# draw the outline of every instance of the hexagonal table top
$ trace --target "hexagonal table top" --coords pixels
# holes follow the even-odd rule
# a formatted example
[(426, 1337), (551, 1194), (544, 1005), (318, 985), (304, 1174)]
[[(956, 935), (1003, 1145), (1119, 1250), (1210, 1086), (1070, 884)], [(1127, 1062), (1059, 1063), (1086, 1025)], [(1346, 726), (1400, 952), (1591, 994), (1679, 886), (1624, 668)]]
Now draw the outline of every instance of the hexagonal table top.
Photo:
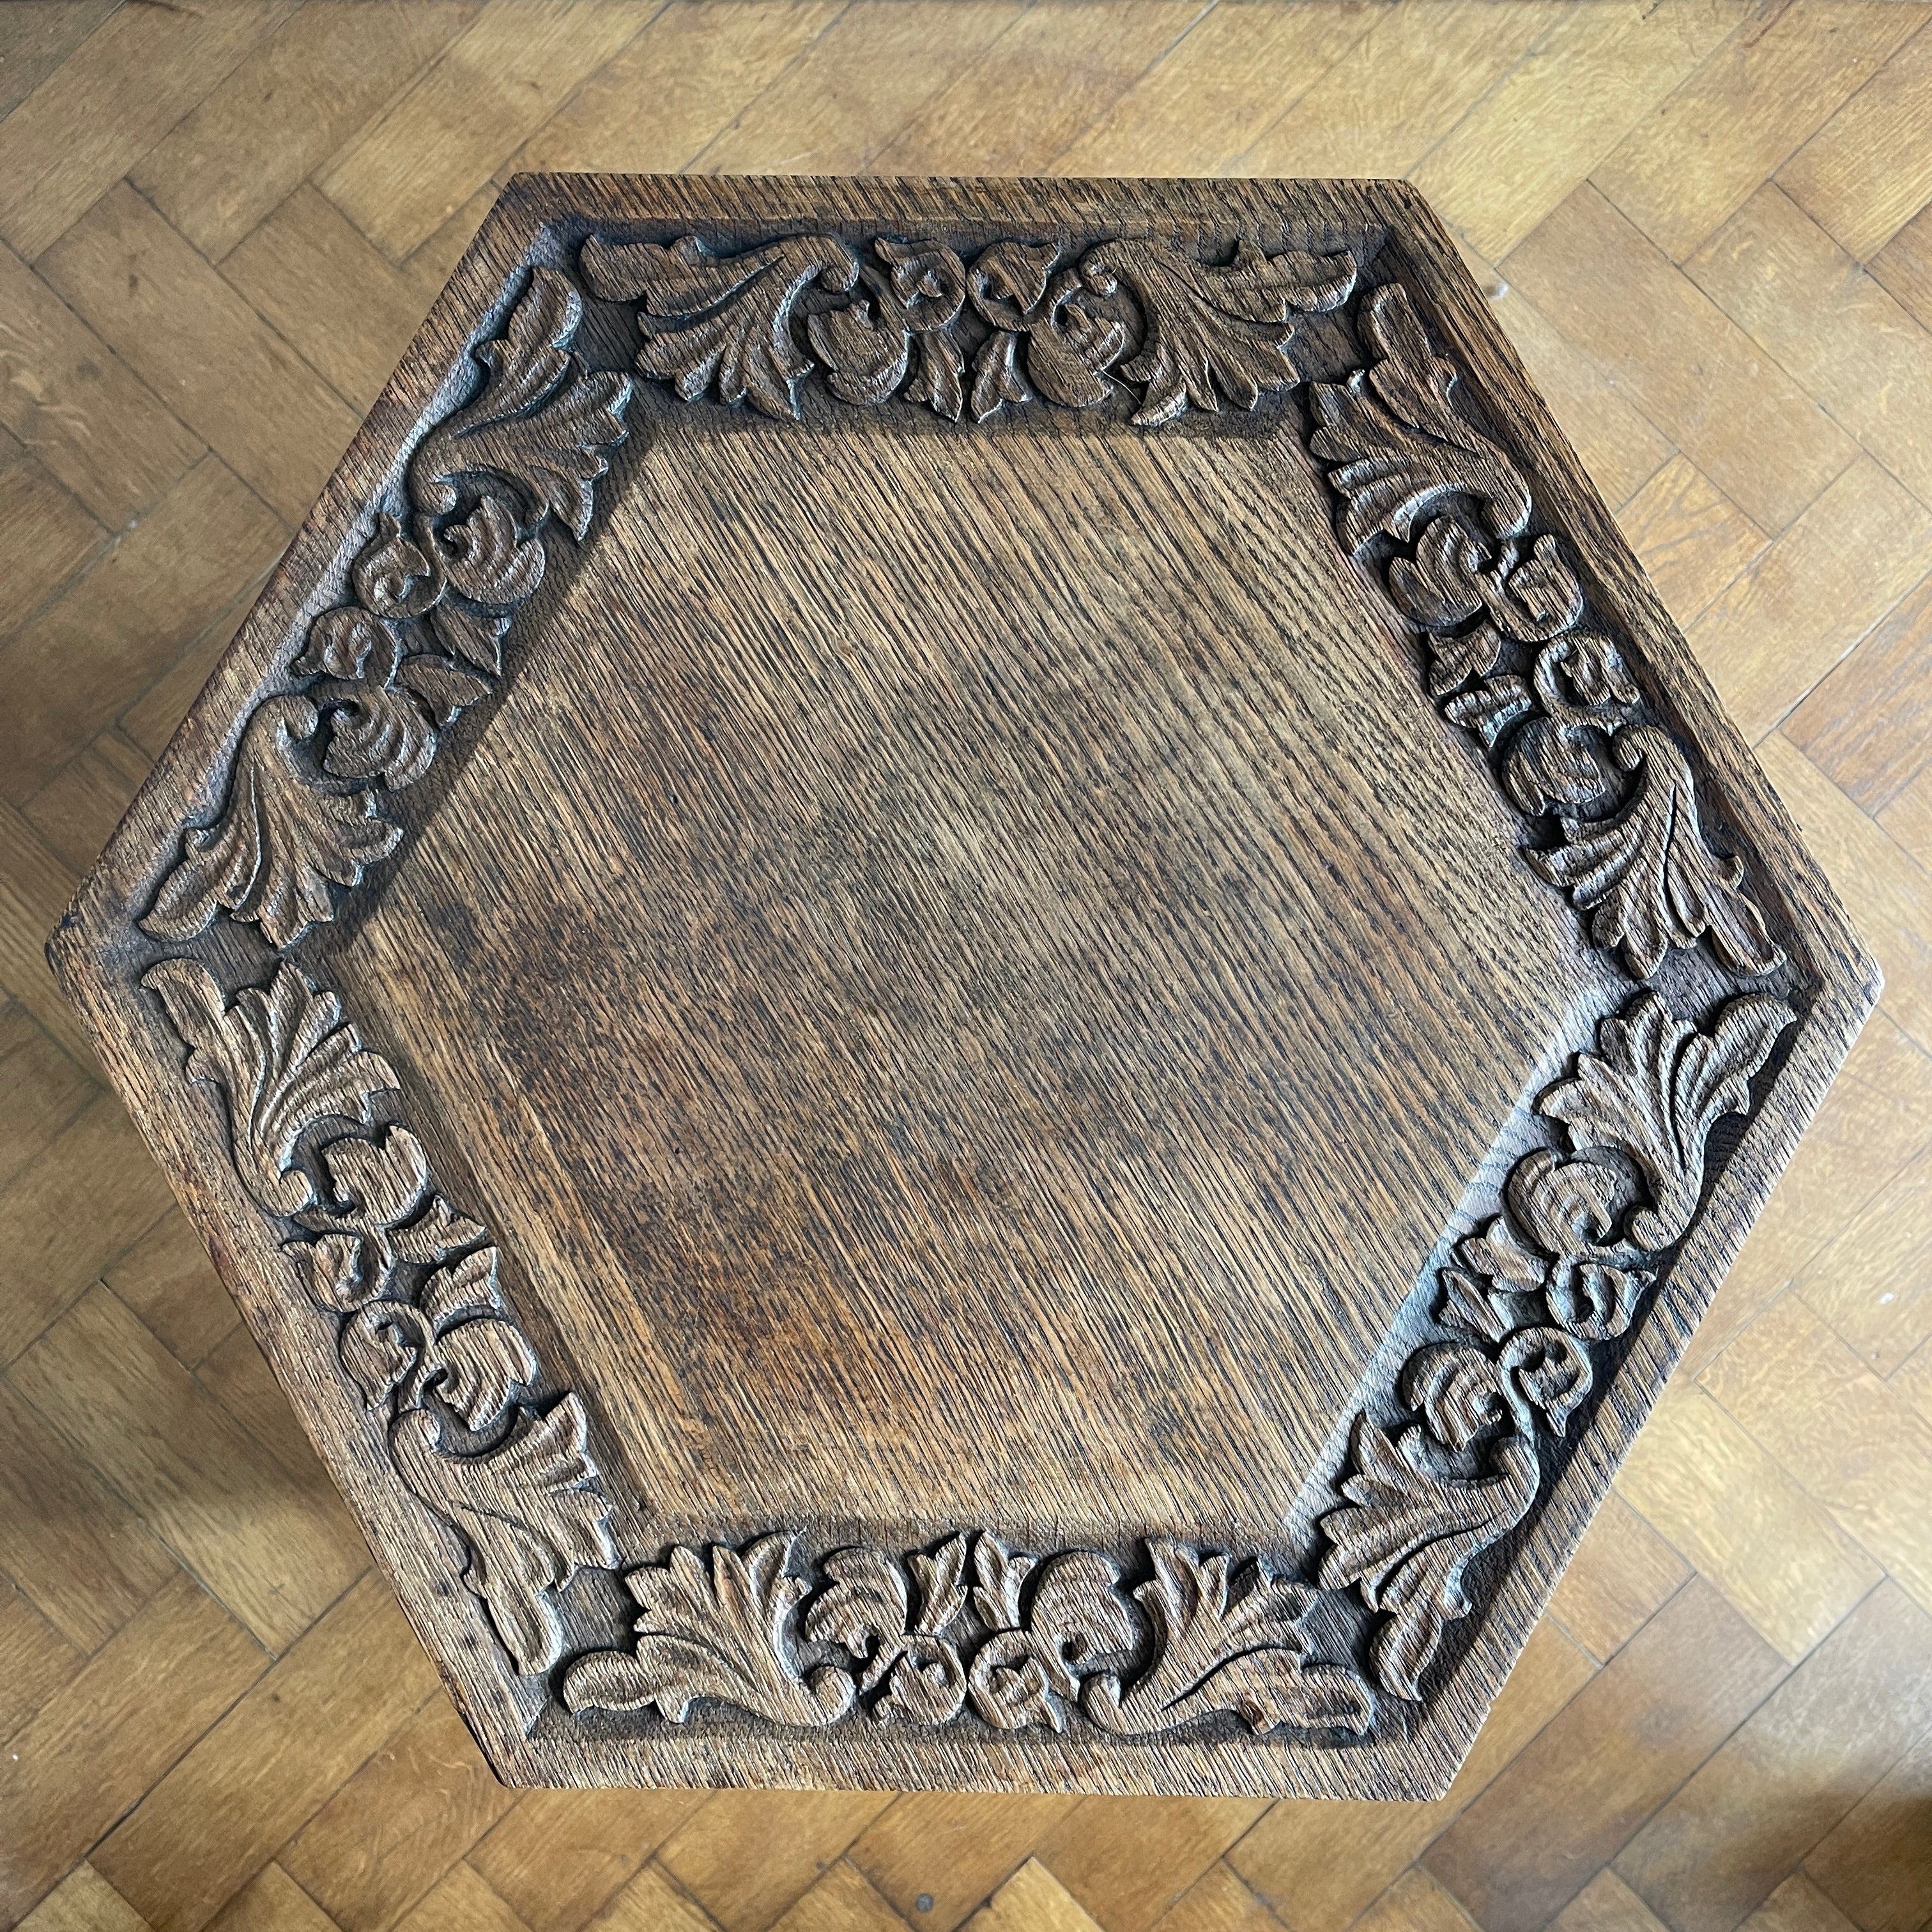
[(61, 975), (494, 1765), (513, 1782), (755, 1784), (1411, 1796), (1442, 1790), (1876, 992), (1873, 968), (1423, 202), (1390, 183), (779, 181), (524, 177), (501, 200), (55, 940)]

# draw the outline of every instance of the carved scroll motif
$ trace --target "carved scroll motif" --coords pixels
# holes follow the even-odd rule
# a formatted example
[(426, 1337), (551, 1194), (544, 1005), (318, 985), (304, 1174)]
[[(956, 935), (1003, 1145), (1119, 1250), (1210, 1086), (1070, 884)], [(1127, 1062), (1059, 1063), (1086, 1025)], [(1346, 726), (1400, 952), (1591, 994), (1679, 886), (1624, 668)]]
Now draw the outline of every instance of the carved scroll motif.
[[(1575, 1160), (1540, 1147), (1516, 1162), (1504, 1186), (1505, 1209), (1458, 1245), (1459, 1265), (1441, 1270), (1438, 1321), (1454, 1340), (1426, 1346), (1409, 1358), (1399, 1378), (1400, 1402), (1417, 1418), (1394, 1433), (1365, 1414), (1354, 1425), (1351, 1470), (1340, 1485), (1347, 1504), (1321, 1520), (1329, 1545), (1318, 1573), (1325, 1587), (1352, 1586), (1384, 1618), (1371, 1647), (1372, 1667), (1382, 1689), (1412, 1700), (1450, 1622), (1468, 1613), (1466, 1566), (1521, 1522), (1538, 1496), (1547, 1448), (1594, 1385), (1592, 1348), (1626, 1333), (1670, 1248), (1688, 1231), (1702, 1188), (1705, 1139), (1720, 1116), (1750, 1112), (1749, 1083), (1796, 1016), (1781, 1000), (1753, 994), (1730, 1000), (1705, 1033), (1676, 1016), (1648, 989), (1600, 1026), (1600, 1054), (1578, 1054), (1572, 1075), (1541, 1095), (1536, 1111), (1565, 1126)], [(1620, 1165), (1591, 1155), (1620, 1156), (1639, 1178), (1633, 1186)]]
[(1548, 532), (1522, 543), (1534, 508), (1528, 488), (1506, 454), (1455, 409), (1456, 368), (1434, 354), (1405, 290), (1393, 284), (1371, 291), (1356, 313), (1360, 332), (1377, 359), (1342, 382), (1312, 385), (1311, 448), (1340, 499), (1337, 534), (1352, 552), (1387, 538), (1399, 547), (1385, 564), (1389, 595), (1428, 642), (1430, 690), (1450, 719), (1478, 734), (1511, 802), (1531, 820), (1554, 820), (1560, 843), (1525, 854), (1540, 875), (1568, 891), (1597, 944), (1617, 950), (1633, 977), (1648, 979), (1671, 946), (1694, 946), (1706, 935), (1725, 964), (1744, 974), (1764, 974), (1782, 962), (1759, 908), (1744, 890), (1742, 862), (1712, 852), (1700, 826), (1693, 773), (1669, 734), (1640, 718), (1640, 696), (1613, 639), (1583, 627), (1586, 598), (1560, 537)]
[(956, 421), (966, 408), (976, 422), (1037, 395), (1062, 408), (1088, 410), (1108, 400), (1118, 380), (1140, 389), (1136, 424), (1156, 428), (1191, 410), (1216, 412), (1224, 399), (1244, 410), (1303, 380), (1291, 350), (1297, 316), (1339, 308), (1355, 285), (1353, 259), (1288, 250), (1271, 256), (1246, 238), (1221, 265), (1167, 243), (1121, 238), (1077, 253), (1054, 243), (1000, 238), (966, 260), (942, 242), (880, 237), (859, 251), (836, 236), (794, 237), (733, 255), (716, 254), (696, 236), (668, 244), (586, 241), (579, 261), (587, 286), (602, 299), (635, 301), (644, 344), (635, 366), (690, 402), (710, 394), (784, 419), (800, 416), (800, 386), (817, 364), (800, 340), (800, 305), (810, 291), (856, 298), (802, 316), (804, 338), (826, 368), (830, 392), (845, 402), (874, 407), (898, 393)]
[(631, 384), (626, 376), (588, 371), (570, 349), (581, 317), (581, 298), (564, 276), (538, 268), (509, 315), (504, 335), (476, 349), (486, 374), (477, 393), (428, 433), (407, 469), (407, 520), (377, 508), (374, 534), (350, 571), (350, 600), (316, 616), (289, 670), (302, 691), (265, 699), (244, 730), (220, 813), (213, 824), (185, 831), (181, 859), (163, 880), (141, 926), (158, 940), (182, 942), (203, 932), (219, 911), (255, 923), (278, 950), (334, 914), (331, 886), (355, 887), (367, 867), (392, 853), (403, 833), (383, 800), (420, 779), (436, 754), (440, 731), (496, 688), (503, 636), (515, 610), (535, 592), (544, 572), (542, 526), (554, 518), (580, 540), (589, 530), (593, 482), (607, 470), (607, 451), (622, 440)]
[[(392, 1112), (398, 1079), (323, 990), (291, 964), (230, 1000), (199, 963), (169, 958), (145, 976), (189, 1052), (187, 1076), (224, 1094), (237, 1174), (338, 1332), (337, 1348), (404, 1484), (462, 1540), (465, 1576), (511, 1657), (575, 1711), (650, 1712), (674, 1724), (710, 1702), (793, 1727), (858, 1722), (1154, 1734), (1199, 1720), (1354, 1738), (1373, 1722), (1376, 1693), (1352, 1666), (1316, 1657), (1303, 1628), (1318, 1589), (1272, 1575), (1262, 1560), (1153, 1540), (1131, 1570), (1091, 1550), (1024, 1554), (976, 1528), (904, 1553), (857, 1547), (813, 1554), (790, 1532), (678, 1547), (624, 1573), (638, 1611), (632, 1646), (568, 1657), (556, 1594), (578, 1570), (620, 1565), (579, 1399), (553, 1390), (497, 1286), (496, 1247), (437, 1190), (421, 1142)], [(1750, 1109), (1750, 1085), (1794, 1015), (1766, 994), (1732, 998), (1702, 1030), (1640, 992), (1538, 1106), (1568, 1137), (1519, 1158), (1492, 1216), (1439, 1274), (1441, 1338), (1404, 1364), (1384, 1418), (1358, 1418), (1339, 1506), (1322, 1518), (1319, 1588), (1354, 1591), (1376, 1617), (1368, 1666), (1381, 1691), (1413, 1700), (1451, 1622), (1468, 1612), (1468, 1566), (1526, 1519), (1552, 1470), (1552, 1451), (1696, 1215), (1712, 1124)], [(1430, 694), (1484, 746), (1499, 787), (1532, 826), (1525, 859), (1588, 918), (1589, 935), (1639, 980), (1701, 941), (1732, 974), (1761, 975), (1780, 962), (1737, 860), (1710, 848), (1684, 751), (1649, 717), (1616, 640), (1589, 626), (1582, 582), (1506, 451), (1456, 406), (1456, 370), (1434, 352), (1405, 290), (1385, 285), (1359, 297), (1352, 317), (1371, 359), (1342, 382), (1310, 385), (1310, 449), (1336, 490), (1340, 538), (1382, 569), (1391, 598), (1426, 640)], [(628, 377), (587, 370), (574, 350), (582, 302), (563, 274), (538, 268), (477, 361), (483, 379), (413, 452), (395, 510), (378, 505), (341, 602), (310, 622), (284, 689), (260, 700), (240, 735), (220, 815), (190, 829), (141, 925), (158, 940), (189, 941), (224, 910), (287, 949), (401, 838), (388, 800), (423, 776), (453, 719), (499, 688), (505, 632), (543, 580), (550, 520), (582, 539), (632, 393)], [(707, 396), (789, 420), (814, 369), (843, 405), (905, 404), (980, 422), (1034, 398), (1076, 411), (1115, 401), (1144, 430), (1302, 386), (1298, 321), (1350, 300), (1354, 262), (1240, 242), (1220, 261), (1164, 242), (1114, 238), (1078, 251), (1016, 237), (962, 253), (939, 240), (788, 236), (727, 254), (690, 236), (670, 244), (586, 242), (579, 259), (595, 294), (638, 304), (638, 370), (692, 403)]]
[(1076, 1706), (1096, 1726), (1123, 1736), (1156, 1733), (1231, 1712), (1253, 1730), (1362, 1733), (1373, 1716), (1370, 1690), (1351, 1668), (1310, 1659), (1300, 1624), (1314, 1593), (1269, 1576), (1258, 1564), (1158, 1539), (1145, 1547), (1152, 1577), (1127, 1591), (1113, 1562), (1090, 1550), (1024, 1556), (982, 1532), (899, 1558), (869, 1547), (834, 1550), (802, 1576), (791, 1572), (796, 1537), (772, 1533), (739, 1549), (674, 1547), (664, 1563), (632, 1571), (626, 1580), (640, 1609), (634, 1648), (583, 1655), (564, 1672), (562, 1695), (570, 1709), (651, 1710), (680, 1724), (700, 1699), (736, 1706), (778, 1723), (822, 1728), (861, 1712), (880, 1724), (946, 1725), (967, 1710), (998, 1730), (1064, 1729)]
[(406, 1487), (458, 1533), (468, 1552), (464, 1582), (486, 1605), (493, 1625), (520, 1672), (546, 1670), (562, 1655), (562, 1628), (552, 1594), (578, 1569), (614, 1564), (604, 1496), (586, 1450), (586, 1418), (574, 1394), (540, 1404), (538, 1362), (496, 1286), (497, 1252), (482, 1227), (454, 1209), (435, 1186), (422, 1144), (405, 1125), (379, 1124), (371, 1103), (398, 1090), (394, 1071), (342, 1018), (338, 998), (285, 963), (266, 988), (245, 988), (231, 1001), (199, 962), (170, 958), (144, 976), (189, 1052), (186, 1076), (223, 1094), (238, 1174), (264, 1214), (288, 1226), (293, 1237), (284, 1248), (308, 1293), (338, 1322), (339, 1357), (369, 1410), (385, 1426), (392, 1464)]

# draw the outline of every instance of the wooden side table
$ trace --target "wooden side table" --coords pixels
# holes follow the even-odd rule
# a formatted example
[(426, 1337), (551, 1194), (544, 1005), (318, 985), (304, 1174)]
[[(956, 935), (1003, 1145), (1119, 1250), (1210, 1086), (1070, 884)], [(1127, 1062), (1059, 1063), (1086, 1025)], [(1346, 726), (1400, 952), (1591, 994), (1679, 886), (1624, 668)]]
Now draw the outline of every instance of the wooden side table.
[(1422, 1796), (1444, 1787), (1627, 1447), (1874, 998), (1876, 974), (1422, 202), (1396, 184), (662, 179), (521, 178), (491, 216), (55, 940), (57, 968), (490, 1760), (507, 1780)]

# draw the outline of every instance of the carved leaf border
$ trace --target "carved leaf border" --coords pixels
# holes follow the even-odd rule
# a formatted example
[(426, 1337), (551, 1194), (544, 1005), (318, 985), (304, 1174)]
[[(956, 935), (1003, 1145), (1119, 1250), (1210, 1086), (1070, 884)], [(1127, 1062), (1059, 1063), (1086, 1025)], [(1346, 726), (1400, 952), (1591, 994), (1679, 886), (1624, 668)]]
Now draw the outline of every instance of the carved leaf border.
[[(1796, 1015), (1767, 993), (1732, 999), (1703, 1034), (1644, 989), (1537, 1106), (1566, 1128), (1574, 1159), (1536, 1147), (1511, 1168), (1500, 1209), (1439, 1275), (1441, 1339), (1412, 1353), (1390, 1394), (1406, 1424), (1358, 1417), (1315, 1587), (1271, 1575), (1262, 1559), (1150, 1540), (1129, 1579), (1101, 1552), (1018, 1552), (979, 1528), (902, 1555), (861, 1548), (801, 1557), (792, 1532), (668, 1552), (625, 1574), (640, 1610), (634, 1648), (579, 1654), (558, 1672), (555, 1694), (571, 1711), (653, 1709), (674, 1723), (709, 1698), (793, 1726), (855, 1720), (1064, 1729), (1071, 1714), (1126, 1736), (1232, 1712), (1252, 1729), (1358, 1738), (1373, 1729), (1376, 1694), (1353, 1666), (1312, 1657), (1303, 1623), (1319, 1593), (1353, 1587), (1376, 1618), (1369, 1667), (1381, 1692), (1414, 1700), (1450, 1622), (1468, 1612), (1467, 1565), (1526, 1519), (1549, 1474), (1549, 1450), (1599, 1372), (1592, 1352), (1626, 1334), (1701, 1198), (1704, 1136), (1720, 1114), (1750, 1111), (1750, 1084)], [(1002, 240), (967, 261), (944, 243), (794, 236), (724, 256), (691, 236), (670, 244), (586, 242), (579, 265), (596, 296), (637, 303), (643, 376), (791, 418), (816, 352), (831, 397), (856, 407), (902, 399), (956, 422), (1033, 400), (1086, 410), (1138, 386), (1138, 428), (1308, 387), (1310, 450), (1336, 496), (1338, 538), (1370, 564), (1426, 646), (1430, 695), (1482, 745), (1500, 788), (1531, 826), (1524, 857), (1588, 917), (1589, 937), (1642, 982), (1674, 948), (1707, 942), (1725, 972), (1756, 978), (1782, 963), (1736, 860), (1710, 850), (1684, 750), (1647, 712), (1617, 641), (1588, 624), (1583, 585), (1508, 454), (1455, 406), (1456, 368), (1436, 355), (1399, 283), (1358, 291), (1354, 260), (1238, 244), (1225, 263), (1147, 240), (1107, 241), (1063, 263), (1056, 245)], [(619, 1563), (580, 1400), (553, 1391), (497, 1287), (495, 1246), (436, 1190), (416, 1136), (382, 1111), (398, 1083), (325, 990), (291, 964), (230, 1000), (200, 962), (174, 957), (144, 976), (189, 1052), (186, 1077), (222, 1092), (239, 1177), (338, 1330), (341, 1365), (383, 1427), (398, 1479), (463, 1539), (465, 1576), (520, 1673), (555, 1672), (566, 1644), (556, 1594), (575, 1572)], [(543, 578), (548, 521), (583, 539), (633, 389), (574, 354), (582, 297), (560, 271), (535, 267), (497, 338), (475, 348), (483, 380), (413, 452), (399, 514), (380, 506), (342, 602), (312, 620), (286, 690), (262, 700), (242, 734), (220, 815), (189, 829), (140, 926), (162, 943), (193, 942), (225, 912), (287, 951), (403, 835), (386, 799), (420, 778), (457, 715), (498, 689), (504, 634)], [(1343, 381), (1307, 382), (1292, 351), (1298, 317), (1342, 308), (1370, 356)]]

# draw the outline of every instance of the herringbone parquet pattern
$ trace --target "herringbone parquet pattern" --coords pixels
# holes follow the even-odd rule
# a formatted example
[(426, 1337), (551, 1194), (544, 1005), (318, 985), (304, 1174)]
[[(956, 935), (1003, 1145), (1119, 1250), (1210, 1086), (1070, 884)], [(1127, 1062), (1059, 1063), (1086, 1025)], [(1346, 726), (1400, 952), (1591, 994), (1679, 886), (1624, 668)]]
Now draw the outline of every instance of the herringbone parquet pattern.
[[(977, 1912), (988, 1932), (1916, 1932), (1932, 1918), (1932, 11), (1915, 4), (1183, 0), (675, 0), (666, 7), (548, 0), (19, 0), (0, 12), (0, 1920), (50, 1932), (950, 1932)], [(1448, 1799), (1408, 1807), (746, 1794), (512, 1795), (489, 1778), (46, 975), (40, 941), (224, 642), (502, 179), (516, 169), (1410, 174), (1426, 188), (1886, 967), (1882, 1004)]]

